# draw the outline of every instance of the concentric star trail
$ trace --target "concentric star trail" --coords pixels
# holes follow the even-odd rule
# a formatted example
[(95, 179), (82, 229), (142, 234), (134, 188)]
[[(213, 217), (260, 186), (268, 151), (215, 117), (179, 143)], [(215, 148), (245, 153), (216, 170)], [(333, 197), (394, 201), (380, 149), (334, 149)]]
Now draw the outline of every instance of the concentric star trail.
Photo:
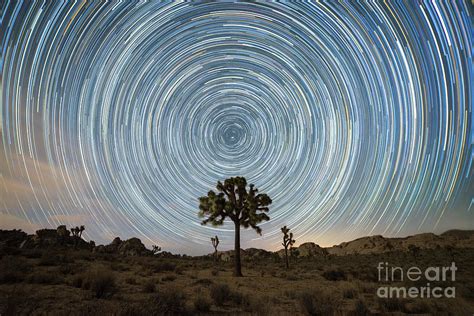
[(232, 244), (233, 226), (202, 227), (197, 216), (198, 198), (214, 187), (217, 181), (233, 176), (244, 176), (272, 198), (270, 221), (262, 225), (263, 237), (245, 231), (243, 245), (276, 249), (280, 242), (280, 226), (289, 225), (299, 242), (334, 243), (369, 234), (401, 235), (418, 231), (434, 231), (458, 224), (474, 228), (474, 197), (473, 30), (472, 5), (468, 2), (312, 3), (98, 3), (65, 3), (53, 2), (3, 3), (0, 22), (1, 80), (0, 125), (2, 148), (0, 164), (0, 223), (27, 227), (86, 224), (86, 237), (108, 243), (113, 236), (138, 236), (174, 252), (209, 253), (209, 237), (218, 234), (224, 246)]

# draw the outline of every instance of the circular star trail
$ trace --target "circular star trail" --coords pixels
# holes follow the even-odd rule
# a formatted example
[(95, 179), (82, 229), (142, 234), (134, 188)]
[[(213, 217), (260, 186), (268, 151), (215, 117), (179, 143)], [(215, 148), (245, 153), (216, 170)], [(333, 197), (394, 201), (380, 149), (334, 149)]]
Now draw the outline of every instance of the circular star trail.
[(1, 9), (1, 129), (2, 215), (17, 218), (32, 225), (86, 224), (87, 237), (106, 242), (113, 236), (139, 236), (173, 250), (191, 253), (205, 253), (210, 235), (218, 234), (230, 246), (234, 226), (204, 227), (199, 224), (197, 198), (215, 187), (216, 181), (241, 174), (272, 198), (270, 221), (262, 225), (262, 239), (252, 232), (244, 233), (244, 246), (279, 247), (281, 226), (288, 224), (299, 241), (332, 242), (324, 237), (336, 235), (338, 240), (375, 233), (393, 235), (420, 230), (434, 230), (453, 214), (472, 218), (473, 167), (472, 12), (469, 2), (428, 3), (414, 2), (407, 4), (388, 3), (352, 4), (205, 3), (158, 4), (154, 3), (80, 4), (4, 3)]

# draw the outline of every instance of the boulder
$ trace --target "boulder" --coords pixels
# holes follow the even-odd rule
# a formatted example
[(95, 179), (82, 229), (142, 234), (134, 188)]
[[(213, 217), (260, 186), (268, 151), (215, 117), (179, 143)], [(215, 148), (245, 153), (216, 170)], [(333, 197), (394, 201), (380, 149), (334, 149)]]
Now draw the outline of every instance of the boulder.
[(262, 259), (271, 258), (273, 255), (273, 253), (262, 249), (252, 248), (247, 248), (249, 249), (245, 249), (243, 253), (245, 254), (244, 258), (247, 259), (254, 260), (258, 260)]
[(139, 238), (131, 238), (125, 241), (124, 241), (119, 245), (118, 249), (118, 253), (122, 255), (131, 256), (135, 256), (144, 255), (148, 253), (149, 252)]
[[(327, 250), (312, 242), (307, 242), (302, 244), (298, 247), (293, 247), (290, 249), (288, 249), (288, 256), (293, 256), (301, 258), (304, 257), (308, 257), (325, 256), (328, 254)], [(284, 249), (280, 249), (277, 253), (277, 254), (280, 258), (284, 258), (285, 254), (285, 250)]]
[[(218, 256), (219, 260), (226, 262), (232, 261), (234, 256), (234, 250), (230, 250), (226, 251), (218, 251)], [(241, 258), (244, 258), (246, 255), (246, 251), (242, 249), (240, 249)]]
[(70, 232), (65, 225), (61, 225), (56, 229), (41, 229), (36, 231), (35, 235), (28, 235), (25, 242), (22, 244), (22, 248), (40, 248), (69, 247), (73, 247), (79, 249), (86, 249), (90, 250), (93, 248), (90, 243), (77, 236), (71, 236)]
[(96, 252), (113, 253), (128, 256), (136, 256), (147, 255), (153, 253), (144, 246), (140, 239), (134, 237), (127, 240), (122, 241), (119, 237), (115, 237), (110, 245), (103, 246), (101, 245), (94, 247), (94, 251)]
[(308, 257), (323, 256), (327, 255), (327, 250), (312, 242), (308, 242), (302, 244), (297, 248), (299, 252), (299, 257)]
[(22, 243), (26, 240), (28, 235), (24, 232), (22, 230), (18, 230), (14, 229), (15, 230), (0, 230), (0, 243), (6, 247), (20, 247)]
[(58, 246), (62, 244), (62, 241), (58, 234), (58, 230), (56, 229), (39, 229), (41, 230), (37, 230), (35, 236), (33, 236), (32, 241), (32, 245), (34, 248), (53, 247)]
[(66, 238), (70, 236), (70, 231), (68, 230), (67, 229), (65, 225), (62, 225), (58, 227), (56, 231), (58, 237), (59, 236), (61, 238)]

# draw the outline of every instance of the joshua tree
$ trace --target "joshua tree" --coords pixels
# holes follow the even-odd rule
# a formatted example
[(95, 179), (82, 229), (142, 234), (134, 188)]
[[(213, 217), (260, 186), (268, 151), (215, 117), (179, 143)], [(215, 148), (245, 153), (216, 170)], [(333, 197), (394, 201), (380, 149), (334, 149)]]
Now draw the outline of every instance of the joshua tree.
[(219, 242), (218, 236), (216, 235), (215, 237), (211, 237), (211, 241), (213, 246), (215, 250), (214, 255), (214, 259), (217, 263), (218, 256), (218, 252), (217, 249)]
[(202, 221), (202, 225), (209, 223), (215, 226), (222, 225), (226, 218), (230, 218), (234, 223), (235, 227), (234, 262), (235, 266), (233, 275), (238, 277), (242, 276), (241, 270), (240, 249), (240, 227), (248, 228), (249, 226), (256, 230), (257, 233), (261, 235), (261, 228), (256, 225), (265, 220), (269, 220), (269, 216), (265, 213), (269, 211), (268, 206), (273, 202), (267, 194), (258, 193), (258, 188), (257, 190), (252, 183), (249, 187), (247, 191), (247, 180), (243, 177), (232, 177), (221, 183), (219, 180), (216, 187), (218, 193), (211, 190), (207, 195), (199, 198), (199, 206), (200, 212), (198, 213), (200, 217), (209, 216)]
[(288, 270), (289, 266), (288, 249), (289, 248), (291, 248), (295, 242), (295, 241), (293, 238), (293, 233), (289, 233), (290, 229), (285, 226), (281, 228), (282, 233), (284, 234), (283, 238), (283, 242), (282, 245), (284, 246), (285, 252), (285, 259), (286, 267)]
[(82, 233), (85, 229), (84, 225), (79, 226), (81, 227), (76, 226), (75, 228), (71, 228), (71, 230), (73, 237), (77, 237), (81, 238), (82, 234)]
[(71, 228), (71, 232), (74, 239), (74, 248), (76, 248), (79, 240), (80, 239), (82, 238), (82, 233), (85, 229), (84, 225), (82, 225), (79, 227), (77, 226), (73, 228)]
[(160, 247), (157, 245), (152, 245), (152, 251), (153, 255), (156, 255), (162, 250), (161, 247)]

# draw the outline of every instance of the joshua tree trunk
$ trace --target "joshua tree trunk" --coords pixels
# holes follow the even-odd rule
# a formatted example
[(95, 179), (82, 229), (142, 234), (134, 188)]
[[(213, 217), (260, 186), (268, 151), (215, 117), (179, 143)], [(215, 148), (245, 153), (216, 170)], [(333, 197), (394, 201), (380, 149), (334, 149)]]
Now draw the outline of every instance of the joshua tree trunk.
[(288, 251), (286, 247), (285, 248), (285, 255), (286, 265), (286, 269), (290, 268), (289, 267)]
[(234, 265), (235, 265), (234, 270), (234, 274), (232, 274), (236, 277), (242, 277), (241, 267), (240, 248), (240, 224), (239, 222), (235, 222), (235, 236)]

